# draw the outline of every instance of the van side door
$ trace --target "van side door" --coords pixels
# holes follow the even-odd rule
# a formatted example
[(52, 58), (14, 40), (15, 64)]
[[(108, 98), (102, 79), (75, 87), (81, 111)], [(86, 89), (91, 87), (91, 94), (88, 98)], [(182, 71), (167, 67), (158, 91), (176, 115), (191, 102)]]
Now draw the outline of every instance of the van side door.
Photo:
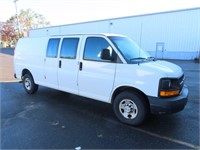
[(67, 37), (63, 38), (61, 47), (60, 52), (59, 60), (58, 77), (59, 89), (63, 91), (69, 92), (74, 94), (78, 94), (78, 86), (77, 82), (78, 74), (79, 69), (78, 62), (77, 52), (79, 48), (80, 38), (79, 36), (74, 36), (72, 37)]
[(85, 96), (91, 98), (106, 102), (109, 102), (110, 95), (113, 88), (113, 86), (115, 75), (116, 62), (114, 61), (102, 60), (101, 57), (101, 51), (104, 49), (109, 49), (110, 51), (110, 55), (114, 55), (116, 54), (112, 47), (109, 43), (103, 36), (98, 36), (100, 37), (87, 37), (83, 40), (83, 44), (85, 40), (85, 44), (84, 47), (80, 60), (79, 69), (79, 79), (78, 77), (79, 85), (79, 95)]
[(58, 69), (58, 51), (60, 43), (60, 38), (51, 38), (48, 43), (46, 53), (46, 57), (44, 61), (44, 73), (45, 85), (48, 87), (55, 88), (53, 89), (58, 89), (57, 71)]

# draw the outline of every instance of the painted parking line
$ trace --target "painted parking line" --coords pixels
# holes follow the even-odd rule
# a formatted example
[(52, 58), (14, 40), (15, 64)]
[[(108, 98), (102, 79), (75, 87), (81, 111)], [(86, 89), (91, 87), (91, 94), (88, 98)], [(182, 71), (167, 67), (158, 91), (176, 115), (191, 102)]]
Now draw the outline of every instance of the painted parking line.
[[(186, 142), (172, 138), (165, 136), (155, 133), (142, 129), (131, 126), (124, 124), (122, 124), (124, 125), (131, 129), (135, 130), (139, 132), (141, 132), (148, 135), (164, 140), (168, 140), (167, 141), (182, 145), (193, 149), (200, 150), (200, 146), (196, 145)], [(120, 122), (115, 121), (107, 118), (105, 118), (105, 120), (111, 123), (117, 124), (118, 125), (122, 125)]]
[(183, 141), (172, 138), (165, 136), (161, 135), (151, 132), (141, 129), (133, 127), (130, 128), (134, 128), (132, 129), (136, 130), (143, 133), (147, 134), (151, 136), (157, 137), (157, 138), (165, 140), (176, 143), (182, 145), (189, 147), (189, 148), (198, 149), (200, 148), (199, 146), (188, 143)]

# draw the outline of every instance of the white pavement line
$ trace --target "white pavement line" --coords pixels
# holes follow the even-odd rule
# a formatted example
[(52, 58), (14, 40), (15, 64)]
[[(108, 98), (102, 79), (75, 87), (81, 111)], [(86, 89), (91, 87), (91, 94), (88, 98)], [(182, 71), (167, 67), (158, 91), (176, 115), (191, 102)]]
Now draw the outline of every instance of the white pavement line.
[(136, 130), (140, 132), (142, 132), (149, 135), (162, 139), (170, 141), (178, 144), (186, 146), (191, 148), (198, 149), (199, 147), (195, 145), (182, 141), (172, 138), (165, 136), (164, 136), (154, 133), (141, 129), (133, 127), (130, 127), (135, 129), (133, 130)]
[[(141, 129), (127, 125), (125, 125), (131, 129), (133, 129), (140, 132), (147, 134), (151, 136), (157, 137), (157, 138), (169, 141), (175, 143), (189, 147), (195, 149), (200, 150), (200, 146), (195, 145), (182, 141), (172, 138), (165, 136), (164, 136), (151, 132)], [(105, 119), (108, 121), (115, 124), (122, 125), (121, 123), (115, 121), (110, 119)]]

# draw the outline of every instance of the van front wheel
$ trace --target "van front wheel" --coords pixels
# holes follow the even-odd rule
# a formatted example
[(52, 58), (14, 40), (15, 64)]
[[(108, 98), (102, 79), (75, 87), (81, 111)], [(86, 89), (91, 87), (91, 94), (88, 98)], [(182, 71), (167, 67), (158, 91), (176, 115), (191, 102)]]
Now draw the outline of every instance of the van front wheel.
[(28, 94), (34, 94), (36, 91), (37, 93), (38, 87), (37, 83), (36, 85), (33, 79), (32, 75), (28, 74), (25, 74), (23, 77), (23, 86), (25, 90)]
[(116, 96), (115, 101), (114, 99), (113, 107), (115, 114), (120, 121), (127, 124), (134, 125), (138, 125), (142, 123), (145, 119), (147, 115), (148, 112), (148, 108), (145, 100), (142, 96), (137, 93), (135, 93), (131, 91), (125, 91)]

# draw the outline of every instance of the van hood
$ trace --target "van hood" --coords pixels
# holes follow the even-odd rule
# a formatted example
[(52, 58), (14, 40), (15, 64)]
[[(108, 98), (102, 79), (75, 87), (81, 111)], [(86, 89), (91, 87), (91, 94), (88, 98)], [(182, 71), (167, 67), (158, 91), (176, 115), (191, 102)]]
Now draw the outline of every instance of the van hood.
[(177, 65), (166, 61), (162, 61), (158, 60), (157, 61), (153, 61), (148, 63), (145, 63), (139, 64), (150, 71), (154, 71), (158, 76), (158, 74), (165, 77), (171, 78), (175, 78), (179, 77), (183, 75), (183, 70)]

